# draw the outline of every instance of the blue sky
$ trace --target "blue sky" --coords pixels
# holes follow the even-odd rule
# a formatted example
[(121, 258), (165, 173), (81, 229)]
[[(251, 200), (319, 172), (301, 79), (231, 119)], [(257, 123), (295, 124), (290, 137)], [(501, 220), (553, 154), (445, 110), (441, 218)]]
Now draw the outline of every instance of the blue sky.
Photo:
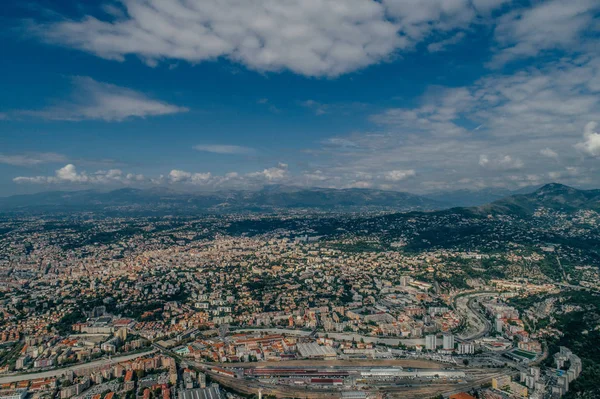
[(341, 188), (360, 187), (423, 193), (461, 188), (476, 189), (491, 187), (515, 188), (555, 181), (582, 187), (599, 187), (600, 135), (596, 122), (600, 122), (600, 4), (595, 0), (562, 1), (456, 0), (136, 0), (87, 2), (39, 0), (8, 3), (0, 13), (3, 54), (0, 76), (0, 195), (56, 190), (165, 186), (182, 190), (257, 189), (269, 183)]

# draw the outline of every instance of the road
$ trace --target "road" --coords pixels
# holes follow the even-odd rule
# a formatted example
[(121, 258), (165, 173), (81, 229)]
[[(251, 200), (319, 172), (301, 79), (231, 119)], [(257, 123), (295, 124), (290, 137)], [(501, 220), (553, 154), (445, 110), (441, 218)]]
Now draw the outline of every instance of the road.
[(130, 355), (108, 358), (86, 363), (74, 365), (68, 367), (35, 373), (19, 374), (0, 377), (0, 384), (16, 382), (20, 381), (54, 377), (64, 375), (69, 370), (75, 371), (90, 368), (100, 367), (134, 359), (157, 352), (158, 350), (154, 349), (149, 351)]
[[(334, 333), (331, 332), (327, 333), (317, 333), (318, 338), (327, 336), (338, 340), (351, 341), (353, 340), (358, 342), (363, 341), (367, 343), (373, 343), (393, 346), (402, 344), (408, 347), (413, 347), (417, 345), (425, 345), (425, 338), (409, 339), (383, 338), (347, 333)], [(271, 334), (284, 334), (289, 335), (310, 336), (312, 332), (311, 331), (287, 329), (251, 329), (244, 328), (236, 330), (236, 332), (240, 332), (244, 331), (251, 332), (263, 332)]]
[(263, 361), (258, 362), (236, 363), (202, 363), (202, 365), (207, 366), (232, 367), (239, 368), (281, 368), (290, 367), (295, 368), (299, 367), (314, 368), (356, 367), (396, 367), (426, 369), (445, 369), (449, 368), (456, 369), (461, 369), (464, 367), (457, 365), (451, 365), (430, 360), (418, 359), (398, 359), (376, 360), (368, 360), (355, 360), (287, 360), (283, 362)]
[(478, 339), (484, 336), (488, 335), (491, 330), (492, 326), (490, 321), (477, 309), (474, 303), (475, 298), (471, 298), (468, 302), (468, 307), (470, 311), (478, 317), (483, 324), (482, 329), (478, 332), (471, 336), (467, 337), (468, 340), (473, 340)]
[(489, 333), (492, 327), (491, 323), (476, 307), (473, 302), (474, 302), (475, 298), (484, 297), (492, 297), (498, 294), (492, 292), (480, 292), (463, 296), (455, 299), (457, 310), (468, 320), (470, 325), (474, 325), (475, 330), (471, 331), (471, 329), (463, 335), (459, 334), (458, 338), (464, 341), (469, 341), (481, 338)]

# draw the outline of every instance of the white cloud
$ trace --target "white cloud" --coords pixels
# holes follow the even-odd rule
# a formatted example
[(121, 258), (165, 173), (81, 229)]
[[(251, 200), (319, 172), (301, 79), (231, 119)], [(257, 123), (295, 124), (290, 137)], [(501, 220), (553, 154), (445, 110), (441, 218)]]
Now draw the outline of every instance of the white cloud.
[(553, 172), (549, 172), (548, 175), (551, 179), (557, 179), (561, 177), (562, 175), (562, 173), (560, 172), (556, 172), (557, 171)]
[(373, 183), (365, 181), (355, 181), (345, 186), (345, 188), (355, 188), (366, 189), (371, 188), (373, 187)]
[(579, 143), (575, 146), (578, 150), (588, 155), (595, 157), (600, 157), (600, 134), (595, 130), (599, 125), (595, 122), (588, 122), (584, 129), (584, 141)]
[(329, 138), (323, 141), (323, 144), (332, 146), (341, 147), (353, 147), (355, 148), (359, 146), (354, 142), (348, 139), (335, 137), (333, 138)]
[(547, 147), (541, 150), (540, 149), (540, 154), (546, 157), (551, 158), (558, 158), (558, 153), (555, 151)]
[[(414, 41), (419, 41), (424, 39), (433, 31), (439, 31), (443, 32), (468, 26), (478, 15), (482, 10), (478, 9), (470, 0), (382, 0), (386, 6), (390, 15), (395, 19), (400, 27), (402, 33)], [(501, 5), (504, 1), (490, 1), (487, 5), (488, 11)]]
[(55, 171), (54, 175), (48, 176), (34, 176), (30, 177), (22, 176), (16, 177), (12, 180), (17, 183), (27, 184), (61, 185), (73, 187), (96, 185), (111, 186), (123, 185), (127, 186), (144, 187), (160, 185), (171, 185), (185, 187), (191, 187), (204, 190), (227, 189), (255, 189), (271, 183), (287, 181), (291, 182), (287, 164), (281, 163), (276, 166), (259, 171), (242, 174), (237, 172), (230, 172), (223, 175), (214, 175), (209, 172), (191, 172), (174, 168), (166, 175), (161, 175), (154, 177), (147, 177), (140, 174), (126, 173), (119, 169), (101, 170), (94, 172), (79, 171), (74, 164), (68, 164)]
[(49, 41), (81, 49), (109, 59), (122, 60), (129, 54), (134, 54), (152, 64), (164, 58), (179, 59), (194, 63), (224, 57), (253, 69), (264, 71), (287, 69), (300, 74), (315, 76), (337, 75), (381, 61), (397, 48), (404, 46), (406, 41), (396, 34), (398, 28), (385, 18), (385, 8), (379, 2), (359, 0), (319, 0), (309, 1), (249, 0), (240, 2), (236, 0), (129, 0), (123, 2), (128, 16), (109, 22), (89, 16), (80, 21), (63, 21), (39, 28), (41, 35)]
[(323, 104), (313, 100), (306, 100), (301, 103), (301, 105), (314, 111), (315, 115), (323, 115), (328, 113), (328, 108), (329, 108), (327, 104)]
[(552, 179), (556, 179), (563, 178), (567, 177), (580, 176), (582, 172), (581, 168), (577, 167), (570, 166), (566, 167), (565, 167), (563, 171), (553, 171), (548, 173), (548, 176)]
[(462, 41), (474, 25), (495, 26), (493, 58), (489, 65), (498, 67), (516, 59), (536, 56), (545, 51), (557, 49), (571, 51), (594, 48), (598, 27), (593, 20), (600, 7), (598, 0), (558, 0), (538, 1), (525, 4), (511, 0), (257, 0), (121, 0), (123, 12), (110, 12), (110, 18), (88, 15), (78, 20), (61, 19), (50, 23), (30, 26), (31, 32), (48, 42), (80, 49), (104, 58), (122, 61), (129, 55), (136, 55), (152, 67), (164, 60), (172, 66), (175, 59), (195, 63), (223, 57), (257, 71), (276, 71), (287, 70), (307, 76), (337, 76), (395, 58), (399, 54), (413, 51), (420, 43), (426, 43), (429, 52), (439, 52)]
[(256, 151), (252, 148), (242, 146), (232, 145), (197, 145), (192, 148), (198, 151), (214, 153), (221, 154), (252, 154)]
[(312, 172), (304, 172), (303, 176), (309, 183), (309, 185), (314, 183), (317, 182), (322, 182), (328, 180), (328, 178), (322, 171), (317, 169), (318, 170), (316, 170)]
[(187, 108), (177, 106), (149, 98), (145, 95), (130, 89), (106, 83), (98, 82), (88, 77), (73, 77), (74, 90), (72, 97), (68, 102), (60, 102), (53, 106), (40, 110), (17, 112), (19, 114), (32, 116), (50, 120), (78, 121), (85, 120), (101, 120), (109, 122), (118, 122), (130, 118), (136, 117), (140, 118), (186, 112)]
[(487, 167), (490, 162), (488, 156), (486, 155), (480, 155), (479, 161), (479, 165), (483, 167)]
[(11, 155), (5, 154), (0, 154), (0, 164), (6, 164), (16, 166), (33, 166), (48, 163), (66, 162), (66, 157), (60, 154), (54, 153), (30, 153), (28, 154), (15, 154)]
[(254, 178), (263, 179), (270, 182), (273, 181), (277, 181), (282, 180), (288, 176), (288, 165), (283, 163), (279, 163), (277, 167), (269, 168), (259, 172), (254, 172), (247, 175), (249, 177)]
[(498, 21), (494, 36), (499, 46), (499, 51), (491, 62), (491, 66), (499, 66), (518, 58), (538, 56), (541, 52), (557, 48), (572, 51), (581, 47), (583, 34), (590, 30), (594, 19), (594, 12), (600, 10), (600, 3), (596, 0), (579, 0), (575, 1), (552, 0), (534, 3), (534, 7), (517, 9), (501, 17)]
[(129, 173), (125, 175), (120, 169), (102, 170), (98, 171), (92, 174), (85, 172), (78, 172), (74, 164), (68, 164), (63, 167), (55, 171), (55, 176), (17, 177), (12, 180), (17, 183), (50, 184), (114, 184), (116, 183), (128, 185), (137, 182), (142, 182), (146, 178), (142, 175)]
[(447, 39), (438, 42), (432, 43), (427, 46), (428, 51), (432, 53), (437, 52), (445, 51), (451, 46), (461, 42), (465, 38), (466, 34), (463, 32), (459, 32)]
[[(75, 166), (73, 164), (69, 164), (64, 167), (56, 171), (56, 179), (60, 181), (73, 182), (88, 182), (90, 178), (84, 173), (78, 173)], [(111, 175), (115, 175), (112, 172)]]
[(211, 173), (193, 173), (180, 170), (171, 170), (168, 177), (170, 181), (174, 183), (189, 182), (193, 184), (202, 184), (206, 183), (210, 181), (212, 177)]
[[(242, 189), (263, 187), (262, 185), (287, 179), (289, 177), (287, 164), (280, 163), (275, 167), (267, 168), (261, 171), (253, 172), (242, 174), (235, 172), (230, 172), (224, 175), (214, 175), (209, 172), (199, 173), (173, 169), (168, 175), (166, 181), (171, 184), (178, 184), (191, 185), (207, 189), (226, 188), (242, 188)], [(163, 180), (155, 180), (162, 184)]]
[(479, 166), (493, 170), (516, 170), (524, 168), (524, 163), (519, 159), (514, 159), (509, 155), (500, 156), (491, 160), (487, 155), (480, 155), (479, 160)]
[(392, 108), (378, 114), (372, 115), (371, 120), (378, 124), (393, 126), (402, 126), (410, 129), (412, 133), (417, 133), (422, 132), (444, 137), (461, 136), (468, 133), (467, 129), (453, 122), (458, 118), (460, 113), (473, 104), (474, 100), (474, 94), (465, 88), (434, 88), (423, 97), (424, 104), (417, 108), (408, 109), (406, 108)]
[[(513, 188), (544, 181), (556, 165), (556, 156), (547, 149), (560, 154), (560, 161), (581, 169), (579, 176), (563, 172), (562, 182), (579, 185), (582, 177), (588, 176), (600, 186), (600, 174), (590, 158), (581, 158), (581, 152), (591, 154), (595, 137), (588, 127), (585, 141), (581, 139), (581, 126), (589, 121), (600, 119), (600, 86), (592, 84), (600, 74), (600, 58), (582, 56), (571, 60), (564, 59), (538, 67), (523, 68), (512, 74), (495, 73), (464, 87), (431, 87), (414, 107), (385, 109), (372, 116), (377, 128), (322, 140), (322, 151), (314, 151), (312, 161), (319, 170), (326, 171), (327, 183), (340, 187), (355, 180), (357, 170), (379, 176), (380, 171), (413, 169), (419, 171), (419, 176), (427, 176), (431, 183), (418, 179), (408, 179), (394, 189), (425, 191), (441, 186), (436, 182), (446, 182), (447, 189), (482, 187), (500, 187)], [(584, 141), (575, 149), (572, 144)]]
[(384, 174), (384, 179), (388, 181), (398, 182), (407, 179), (407, 178), (415, 176), (416, 174), (415, 170), (411, 169), (407, 170), (395, 170), (389, 171)]
[(122, 0), (126, 15), (115, 14), (111, 19), (102, 19), (89, 15), (80, 20), (63, 20), (33, 28), (34, 32), (49, 42), (77, 48), (105, 58), (123, 61), (128, 54), (136, 55), (152, 66), (164, 59), (184, 60), (193, 63), (224, 57), (258, 71), (277, 71), (285, 69), (307, 76), (336, 76), (387, 60), (398, 51), (411, 51), (417, 43), (427, 40), (432, 33), (444, 34), (479, 22), (508, 0), (315, 0), (308, 1), (282, 0)]

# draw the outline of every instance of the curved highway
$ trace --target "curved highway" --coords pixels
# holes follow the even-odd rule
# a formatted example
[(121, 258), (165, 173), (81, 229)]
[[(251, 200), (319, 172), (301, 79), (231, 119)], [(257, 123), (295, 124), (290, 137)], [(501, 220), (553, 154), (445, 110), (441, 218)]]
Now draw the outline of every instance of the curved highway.
[(154, 349), (149, 351), (128, 355), (103, 359), (91, 362), (79, 364), (63, 368), (35, 373), (18, 374), (0, 377), (0, 384), (43, 378), (57, 377), (63, 375), (69, 370), (74, 371), (90, 368), (98, 367), (115, 364), (121, 362), (131, 360), (157, 352), (158, 350)]
[(492, 326), (490, 321), (475, 307), (474, 302), (475, 299), (481, 297), (492, 297), (498, 294), (494, 292), (479, 292), (466, 295), (455, 299), (456, 307), (459, 312), (465, 317), (467, 318), (468, 324), (473, 326), (475, 329), (470, 329), (463, 334), (459, 334), (458, 338), (465, 341), (471, 341), (486, 336), (491, 330)]

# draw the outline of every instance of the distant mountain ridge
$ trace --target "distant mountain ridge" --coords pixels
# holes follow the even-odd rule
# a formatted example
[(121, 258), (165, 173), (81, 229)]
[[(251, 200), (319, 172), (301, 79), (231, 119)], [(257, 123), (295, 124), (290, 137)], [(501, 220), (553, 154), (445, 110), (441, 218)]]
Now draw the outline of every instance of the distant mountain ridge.
[(226, 191), (206, 193), (182, 193), (163, 188), (143, 189), (125, 188), (107, 192), (100, 192), (91, 190), (68, 192), (57, 191), (0, 198), (0, 212), (43, 212), (58, 211), (71, 212), (76, 211), (137, 210), (150, 209), (166, 211), (171, 210), (181, 212), (221, 212), (272, 211), (286, 209), (308, 209), (328, 211), (337, 211), (383, 210), (398, 211), (435, 210), (446, 208), (445, 204), (422, 196), (400, 192), (365, 189), (350, 189), (300, 188), (285, 186), (268, 186), (258, 191)]
[(514, 191), (504, 188), (484, 188), (479, 190), (463, 189), (437, 192), (425, 195), (426, 197), (447, 204), (451, 207), (472, 207), (487, 204), (513, 195), (522, 194), (529, 194), (542, 186), (528, 186)]
[(589, 210), (600, 211), (600, 190), (581, 190), (568, 186), (556, 183), (550, 183), (528, 194), (513, 195), (493, 202), (489, 204), (477, 207), (477, 211), (484, 213), (497, 214), (503, 214), (530, 215), (540, 208), (544, 208), (566, 212), (573, 212), (579, 210)]
[[(581, 190), (552, 182), (537, 189), (529, 188), (523, 189), (524, 194), (512, 194), (497, 200), (502, 190), (485, 190), (481, 192), (458, 190), (445, 194), (439, 193), (432, 198), (401, 192), (367, 189), (347, 189), (303, 188), (288, 186), (269, 186), (257, 191), (225, 191), (205, 193), (192, 193), (178, 192), (162, 187), (147, 189), (124, 188), (107, 192), (90, 190), (67, 192), (57, 191), (0, 198), (0, 212), (24, 212), (29, 213), (62, 212), (104, 212), (182, 214), (205, 213), (266, 212), (285, 210), (311, 210), (348, 212), (371, 211), (392, 211), (399, 212), (418, 211), (461, 210), (467, 213), (482, 214), (512, 214), (526, 217), (541, 207), (569, 212), (581, 209), (600, 210), (600, 190)], [(493, 200), (486, 204), (482, 203), (488, 198)]]

